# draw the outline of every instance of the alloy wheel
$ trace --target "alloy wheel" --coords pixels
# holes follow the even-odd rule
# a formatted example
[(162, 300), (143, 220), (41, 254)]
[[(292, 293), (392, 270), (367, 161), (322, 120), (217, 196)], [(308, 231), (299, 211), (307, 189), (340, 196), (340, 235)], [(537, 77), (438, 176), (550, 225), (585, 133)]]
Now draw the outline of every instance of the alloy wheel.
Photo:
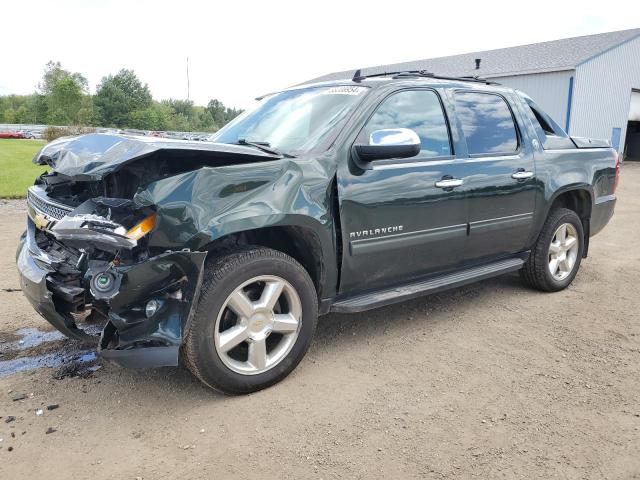
[(549, 248), (549, 252), (548, 256), (549, 260), (548, 268), (553, 278), (558, 281), (562, 281), (570, 275), (576, 263), (579, 249), (579, 240), (576, 228), (570, 223), (563, 223), (556, 229)]
[(217, 316), (214, 333), (214, 344), (216, 352), (224, 364), (233, 371), (241, 374), (250, 375), (260, 374), (274, 367), (284, 359), (291, 350), (299, 334), (302, 321), (302, 305), (298, 294), (289, 282), (277, 276), (257, 276), (245, 282), (234, 290), (227, 298)]

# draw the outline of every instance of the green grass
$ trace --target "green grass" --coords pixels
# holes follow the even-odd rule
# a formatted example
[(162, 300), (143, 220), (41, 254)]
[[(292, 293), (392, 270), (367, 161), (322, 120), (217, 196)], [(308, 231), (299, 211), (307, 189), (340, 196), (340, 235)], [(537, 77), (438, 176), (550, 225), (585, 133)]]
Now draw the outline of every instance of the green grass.
[(46, 143), (41, 140), (19, 139), (0, 139), (0, 198), (24, 198), (28, 187), (33, 185), (35, 178), (47, 169), (42, 166), (34, 165), (32, 161), (34, 154)]

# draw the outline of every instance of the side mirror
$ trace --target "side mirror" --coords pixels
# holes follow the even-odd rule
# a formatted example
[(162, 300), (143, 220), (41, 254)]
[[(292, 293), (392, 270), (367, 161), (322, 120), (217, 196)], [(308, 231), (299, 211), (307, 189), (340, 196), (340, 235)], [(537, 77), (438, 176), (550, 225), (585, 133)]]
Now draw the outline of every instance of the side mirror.
[(367, 162), (378, 160), (396, 158), (408, 158), (418, 155), (421, 149), (421, 142), (419, 137), (415, 131), (405, 128), (397, 128), (395, 129), (385, 129), (373, 131), (370, 135), (368, 144), (359, 144), (355, 145), (355, 150), (360, 160)]

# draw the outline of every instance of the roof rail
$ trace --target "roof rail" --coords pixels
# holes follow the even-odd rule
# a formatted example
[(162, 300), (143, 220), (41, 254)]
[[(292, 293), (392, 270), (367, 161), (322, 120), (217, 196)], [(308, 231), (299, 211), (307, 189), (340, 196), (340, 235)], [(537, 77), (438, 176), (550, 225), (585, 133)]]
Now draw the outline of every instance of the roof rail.
[(352, 81), (359, 82), (365, 79), (375, 77), (392, 76), (392, 78), (415, 77), (425, 77), (437, 79), (460, 81), (483, 83), (489, 85), (498, 85), (500, 84), (477, 76), (463, 76), (459, 77), (438, 75), (424, 70), (409, 70), (390, 72), (385, 72), (365, 75), (361, 74), (361, 70), (359, 69), (355, 71)]

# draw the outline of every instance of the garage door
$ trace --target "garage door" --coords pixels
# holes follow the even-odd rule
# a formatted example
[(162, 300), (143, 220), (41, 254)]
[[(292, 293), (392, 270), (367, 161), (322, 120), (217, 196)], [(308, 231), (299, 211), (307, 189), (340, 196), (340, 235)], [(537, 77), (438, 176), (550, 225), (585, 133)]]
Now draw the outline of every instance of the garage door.
[(629, 116), (629, 121), (640, 121), (640, 91), (632, 91), (631, 102)]

